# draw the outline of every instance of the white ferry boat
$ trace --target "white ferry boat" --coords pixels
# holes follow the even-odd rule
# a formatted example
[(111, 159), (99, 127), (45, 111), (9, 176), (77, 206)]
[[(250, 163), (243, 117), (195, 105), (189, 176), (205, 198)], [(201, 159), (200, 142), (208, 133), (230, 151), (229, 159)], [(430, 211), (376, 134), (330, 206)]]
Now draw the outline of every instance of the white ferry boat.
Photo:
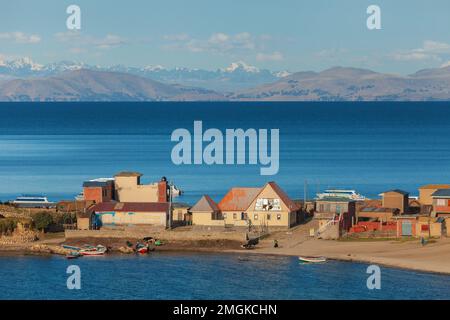
[(43, 195), (24, 195), (17, 197), (14, 201), (10, 202), (17, 207), (24, 208), (50, 208), (55, 206), (55, 202), (53, 202), (49, 201), (47, 197)]
[(355, 190), (343, 189), (327, 189), (322, 193), (318, 193), (316, 199), (321, 199), (329, 197), (334, 197), (345, 198), (354, 200), (359, 201), (367, 200), (367, 199), (364, 195), (358, 194)]

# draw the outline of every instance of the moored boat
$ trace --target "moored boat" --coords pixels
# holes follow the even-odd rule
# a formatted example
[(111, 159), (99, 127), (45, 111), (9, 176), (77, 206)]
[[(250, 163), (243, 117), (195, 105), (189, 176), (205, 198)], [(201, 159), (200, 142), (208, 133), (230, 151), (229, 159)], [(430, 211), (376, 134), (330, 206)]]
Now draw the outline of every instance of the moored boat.
[(67, 260), (68, 259), (74, 259), (78, 258), (82, 256), (79, 252), (72, 252), (66, 255)]
[(80, 249), (79, 253), (84, 256), (96, 256), (103, 255), (106, 253), (107, 249), (106, 247), (101, 245), (97, 245), (96, 247), (92, 246), (86, 246)]
[(55, 202), (53, 202), (49, 201), (47, 197), (44, 195), (24, 195), (17, 197), (14, 201), (10, 202), (17, 207), (22, 208), (51, 208), (56, 206)]
[(327, 261), (328, 260), (324, 257), (313, 257), (303, 256), (299, 256), (299, 260), (302, 262), (311, 263), (322, 263)]
[(147, 251), (149, 251), (147, 246), (143, 247), (139, 248), (138, 247), (137, 252), (141, 254), (145, 254), (149, 252)]

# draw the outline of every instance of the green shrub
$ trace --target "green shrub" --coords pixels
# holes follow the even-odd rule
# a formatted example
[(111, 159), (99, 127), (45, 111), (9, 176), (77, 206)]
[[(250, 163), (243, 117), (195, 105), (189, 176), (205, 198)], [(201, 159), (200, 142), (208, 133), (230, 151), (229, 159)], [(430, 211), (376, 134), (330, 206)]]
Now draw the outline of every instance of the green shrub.
[(34, 224), (34, 226), (36, 229), (44, 231), (46, 229), (53, 223), (53, 218), (51, 214), (47, 212), (43, 211), (42, 212), (38, 212), (36, 213), (32, 216)]
[(0, 235), (11, 233), (14, 231), (17, 226), (17, 222), (15, 219), (7, 218), (3, 218), (5, 219), (0, 219)]

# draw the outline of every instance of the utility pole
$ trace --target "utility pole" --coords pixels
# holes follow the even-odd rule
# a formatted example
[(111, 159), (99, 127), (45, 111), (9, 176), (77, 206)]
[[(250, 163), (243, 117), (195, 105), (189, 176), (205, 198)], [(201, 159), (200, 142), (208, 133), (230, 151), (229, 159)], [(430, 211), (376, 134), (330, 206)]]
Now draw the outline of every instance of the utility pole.
[(169, 189), (169, 218), (168, 222), (169, 226), (169, 230), (172, 229), (172, 184), (173, 186), (172, 182), (170, 182), (168, 183)]

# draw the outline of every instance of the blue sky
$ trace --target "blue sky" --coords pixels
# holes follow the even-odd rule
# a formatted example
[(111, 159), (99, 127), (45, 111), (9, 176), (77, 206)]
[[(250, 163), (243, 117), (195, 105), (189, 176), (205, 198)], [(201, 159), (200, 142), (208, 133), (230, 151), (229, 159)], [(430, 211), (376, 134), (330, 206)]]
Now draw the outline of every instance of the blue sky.
[[(419, 69), (446, 65), (450, 60), (450, 0), (427, 1), (423, 0), (370, 0), (227, 0), (191, 0), (137, 1), (75, 0), (71, 1), (53, 0), (28, 1), (18, 0), (12, 1), (0, 0), (0, 59), (7, 60), (19, 57), (29, 57), (41, 64), (64, 60), (81, 61), (89, 64), (108, 65), (122, 64), (132, 66), (161, 65), (167, 67), (183, 67), (213, 69), (224, 67), (235, 61), (244, 61), (249, 64), (273, 70), (320, 70), (337, 65), (369, 68), (377, 71), (407, 74)], [(82, 17), (82, 29), (77, 32), (66, 30), (66, 7), (71, 4), (80, 5)], [(368, 30), (366, 26), (366, 8), (373, 3), (381, 7), (382, 30)]]

